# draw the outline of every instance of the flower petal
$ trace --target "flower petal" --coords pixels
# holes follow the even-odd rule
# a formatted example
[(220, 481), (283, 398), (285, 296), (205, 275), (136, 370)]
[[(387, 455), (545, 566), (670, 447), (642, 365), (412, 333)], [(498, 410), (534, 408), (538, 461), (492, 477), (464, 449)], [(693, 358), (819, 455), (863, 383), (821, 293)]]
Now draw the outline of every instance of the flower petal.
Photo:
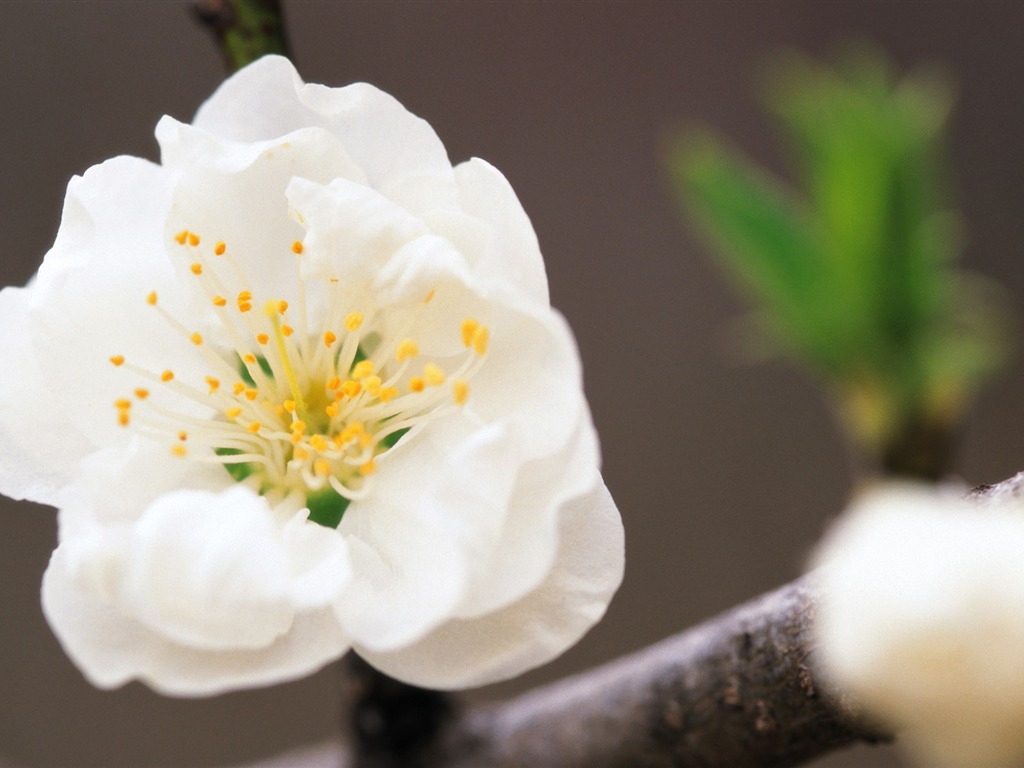
[(391, 652), (375, 651), (357, 643), (356, 651), (375, 667), (396, 678), (415, 685), (444, 689), (475, 686), (506, 679), (545, 663), (564, 652), (604, 615), (609, 600), (621, 581), (624, 563), (623, 534), (619, 513), (603, 484), (592, 493), (569, 502), (562, 510), (558, 561), (548, 578), (535, 591), (503, 610), (475, 619), (449, 621), (416, 644)]
[(344, 653), (349, 644), (329, 609), (301, 613), (296, 616), (289, 632), (263, 648), (214, 651), (191, 648), (173, 642), (151, 630), (85, 589), (68, 570), (63, 549), (57, 548), (44, 577), (42, 593), (44, 613), (64, 648), (91, 682), (100, 688), (116, 688), (136, 678), (163, 694), (182, 696), (210, 696), (234, 689), (284, 682), (308, 675)]
[(0, 401), (8, 405), (0, 410), (0, 491), (10, 497), (55, 505), (76, 473), (80, 460), (95, 448), (68, 420), (51, 392), (49, 380), (40, 372), (32, 346), (28, 312), (31, 292), (30, 288), (6, 288), (0, 292), (0, 357), (4, 362), (4, 372), (0, 380)]
[(452, 170), (443, 145), (427, 122), (411, 114), (393, 97), (363, 82), (341, 88), (331, 88), (317, 84), (304, 84), (291, 63), (283, 57), (267, 56), (240, 71), (221, 85), (197, 112), (193, 125), (234, 140), (251, 142), (276, 138), (308, 126), (322, 127), (343, 138), (345, 148), (358, 166), (366, 172), (369, 184), (387, 195), (393, 189), (398, 194), (410, 179), (423, 176), (451, 180)]

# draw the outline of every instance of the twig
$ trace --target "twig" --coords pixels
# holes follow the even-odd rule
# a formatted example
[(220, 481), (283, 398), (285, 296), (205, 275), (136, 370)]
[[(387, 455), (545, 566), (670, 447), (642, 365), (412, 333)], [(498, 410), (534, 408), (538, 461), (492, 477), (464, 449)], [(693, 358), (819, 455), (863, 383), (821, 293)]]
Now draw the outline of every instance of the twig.
[(236, 71), (266, 54), (289, 55), (280, 0), (198, 0), (193, 6), (197, 17), (212, 33), (219, 47), (229, 72)]

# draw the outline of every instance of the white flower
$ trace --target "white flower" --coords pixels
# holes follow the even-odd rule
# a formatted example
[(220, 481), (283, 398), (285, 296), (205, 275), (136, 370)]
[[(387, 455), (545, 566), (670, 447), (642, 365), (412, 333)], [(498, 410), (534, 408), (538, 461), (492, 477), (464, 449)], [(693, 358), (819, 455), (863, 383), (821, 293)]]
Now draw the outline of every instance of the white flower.
[(199, 695), (286, 680), (309, 673), (352, 648), (378, 668), (410, 683), (457, 688), (507, 678), (558, 656), (600, 618), (622, 577), (622, 524), (598, 473), (598, 451), (571, 332), (550, 306), (543, 263), (531, 225), (503, 175), (479, 159), (452, 166), (432, 129), (387, 95), (365, 84), (336, 89), (303, 84), (288, 61), (270, 56), (231, 77), (203, 106), (191, 126), (165, 117), (157, 127), (162, 163), (115, 157), (70, 182), (58, 239), (29, 286), (0, 292), (0, 396), (0, 491), (60, 507), (60, 542), (43, 581), (43, 610), (65, 648), (94, 684), (109, 688), (137, 678), (168, 694)]
[(1024, 501), (1013, 498), (983, 505), (927, 488), (896, 486), (877, 490), (862, 497), (829, 534), (815, 558), (822, 567), (823, 595), (818, 618), (819, 656), (824, 672), (871, 714), (896, 728), (925, 766), (1019, 766), (1024, 752)]

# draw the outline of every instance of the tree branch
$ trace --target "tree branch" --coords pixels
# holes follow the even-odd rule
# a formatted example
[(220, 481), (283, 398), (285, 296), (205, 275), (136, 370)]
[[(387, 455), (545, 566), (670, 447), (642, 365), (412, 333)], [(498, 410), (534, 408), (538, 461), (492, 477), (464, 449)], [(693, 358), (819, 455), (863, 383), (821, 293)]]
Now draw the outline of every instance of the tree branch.
[(234, 72), (266, 54), (289, 55), (280, 0), (198, 0), (193, 6), (196, 16), (202, 24), (208, 28), (218, 45), (228, 72)]
[[(705, 768), (779, 768), (796, 765), (852, 743), (889, 741), (891, 736), (862, 716), (840, 692), (825, 686), (815, 671), (813, 630), (818, 591), (813, 573), (637, 653), (504, 702), (459, 710), (444, 693), (432, 705), (421, 690), (392, 681), (359, 660), (344, 662), (346, 694), (353, 726), (347, 746), (339, 743), (260, 764), (260, 768), (349, 768), (404, 766), (411, 768), (567, 768), (662, 768), (698, 766)], [(976, 487), (968, 496), (984, 503), (1024, 496), (1024, 472), (997, 485)], [(399, 739), (389, 748), (382, 717), (396, 717), (408, 724), (417, 721), (411, 740)], [(428, 710), (437, 705), (439, 710), (422, 719), (424, 705)]]

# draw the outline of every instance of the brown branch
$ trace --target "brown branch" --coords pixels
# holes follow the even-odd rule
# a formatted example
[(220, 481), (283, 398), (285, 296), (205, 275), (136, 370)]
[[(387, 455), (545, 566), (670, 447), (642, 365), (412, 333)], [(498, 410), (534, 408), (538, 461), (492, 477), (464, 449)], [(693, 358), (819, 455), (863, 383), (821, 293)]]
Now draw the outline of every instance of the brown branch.
[[(852, 743), (886, 741), (891, 737), (862, 717), (840, 693), (823, 685), (814, 668), (813, 626), (818, 595), (813, 573), (682, 633), (629, 656), (501, 703), (460, 710), (442, 693), (432, 703), (427, 692), (390, 680), (359, 661), (344, 661), (345, 693), (351, 720), (348, 745), (323, 746), (319, 750), (262, 764), (262, 768), (392, 767), (425, 768), (567, 768), (664, 768), (690, 766), (729, 768), (793, 766)], [(981, 502), (1024, 496), (1023, 473), (995, 485), (976, 488), (969, 496)]]
[(440, 759), (432, 765), (456, 768), (485, 765), (495, 768), (587, 766), (592, 768), (694, 766), (745, 767), (792, 766), (833, 749), (859, 741), (879, 741), (883, 734), (858, 718), (819, 683), (811, 664), (815, 589), (812, 577), (805, 577), (694, 628), (621, 660), (496, 706), (469, 713), (453, 724)]

